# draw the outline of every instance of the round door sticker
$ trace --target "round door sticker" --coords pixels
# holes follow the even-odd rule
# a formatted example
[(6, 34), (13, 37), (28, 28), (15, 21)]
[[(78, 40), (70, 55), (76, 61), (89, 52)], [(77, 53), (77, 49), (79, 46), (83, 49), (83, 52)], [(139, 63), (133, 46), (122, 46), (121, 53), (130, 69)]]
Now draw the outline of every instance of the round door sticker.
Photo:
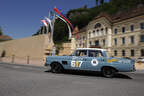
[(93, 66), (97, 66), (98, 64), (98, 63), (97, 59), (93, 59), (91, 62), (91, 63)]

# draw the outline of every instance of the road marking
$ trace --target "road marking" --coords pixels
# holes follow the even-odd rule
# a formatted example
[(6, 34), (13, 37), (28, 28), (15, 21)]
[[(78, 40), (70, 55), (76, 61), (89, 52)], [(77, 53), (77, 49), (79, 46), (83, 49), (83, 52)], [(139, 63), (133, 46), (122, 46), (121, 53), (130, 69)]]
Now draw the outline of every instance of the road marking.
[(13, 66), (13, 68), (22, 68), (19, 66)]

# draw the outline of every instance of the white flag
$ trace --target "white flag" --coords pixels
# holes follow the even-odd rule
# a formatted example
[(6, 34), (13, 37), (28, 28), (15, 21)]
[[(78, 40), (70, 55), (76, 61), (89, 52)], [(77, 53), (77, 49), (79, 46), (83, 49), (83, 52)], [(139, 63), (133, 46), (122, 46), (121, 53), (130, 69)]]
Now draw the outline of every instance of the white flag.
[(45, 18), (50, 25), (51, 31), (51, 40), (53, 37), (53, 27), (52, 20), (48, 19), (50, 18), (45, 17)]

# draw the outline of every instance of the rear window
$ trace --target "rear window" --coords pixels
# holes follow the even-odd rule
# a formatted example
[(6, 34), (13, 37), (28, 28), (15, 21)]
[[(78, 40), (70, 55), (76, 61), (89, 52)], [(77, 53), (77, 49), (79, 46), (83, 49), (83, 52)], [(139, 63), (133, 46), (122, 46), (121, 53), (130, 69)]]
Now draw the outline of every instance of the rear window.
[(89, 52), (88, 56), (91, 57), (103, 57), (103, 55), (101, 51), (97, 50), (89, 50)]

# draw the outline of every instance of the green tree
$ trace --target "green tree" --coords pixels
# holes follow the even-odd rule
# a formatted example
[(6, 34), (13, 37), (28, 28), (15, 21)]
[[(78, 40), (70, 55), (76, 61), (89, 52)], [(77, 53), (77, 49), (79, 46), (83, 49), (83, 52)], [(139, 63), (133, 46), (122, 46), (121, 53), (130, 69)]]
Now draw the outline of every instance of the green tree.
[(99, 0), (101, 5), (104, 4), (104, 0)]
[(4, 34), (3, 33), (1, 26), (0, 29), (0, 36)]
[(55, 43), (58, 43), (68, 41), (68, 36), (69, 32), (67, 26), (62, 20), (58, 19), (57, 19), (55, 23), (54, 30), (54, 37), (53, 38)]
[(99, 0), (95, 0), (96, 2), (96, 6), (98, 6), (98, 4)]
[(82, 14), (76, 15), (72, 17), (71, 16), (71, 21), (74, 26), (77, 26), (77, 24), (79, 28), (81, 28), (87, 25), (90, 20), (92, 19), (90, 14), (88, 13), (84, 14)]
[(100, 1), (101, 6), (103, 3), (104, 5), (104, 0), (94, 0), (96, 1), (96, 5), (97, 7)]

